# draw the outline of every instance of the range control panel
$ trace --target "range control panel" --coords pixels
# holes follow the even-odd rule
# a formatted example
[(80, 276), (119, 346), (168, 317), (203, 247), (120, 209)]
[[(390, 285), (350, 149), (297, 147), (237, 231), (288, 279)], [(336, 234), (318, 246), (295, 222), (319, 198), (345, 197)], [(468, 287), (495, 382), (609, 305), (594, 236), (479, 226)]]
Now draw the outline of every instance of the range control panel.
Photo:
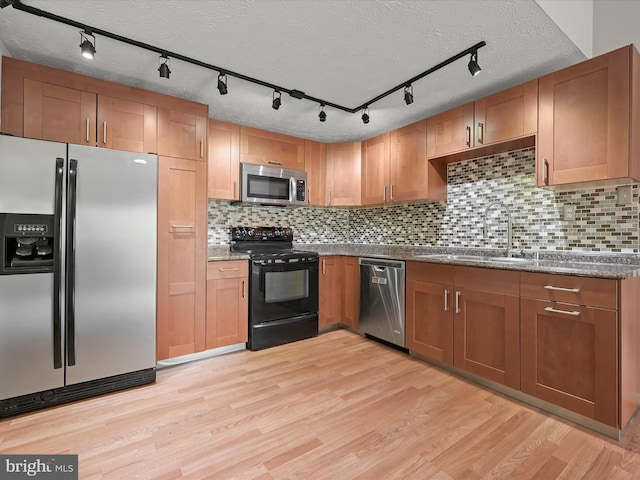
[(293, 239), (293, 231), (291, 228), (279, 227), (233, 227), (231, 230), (231, 238), (235, 241), (286, 241), (291, 242)]

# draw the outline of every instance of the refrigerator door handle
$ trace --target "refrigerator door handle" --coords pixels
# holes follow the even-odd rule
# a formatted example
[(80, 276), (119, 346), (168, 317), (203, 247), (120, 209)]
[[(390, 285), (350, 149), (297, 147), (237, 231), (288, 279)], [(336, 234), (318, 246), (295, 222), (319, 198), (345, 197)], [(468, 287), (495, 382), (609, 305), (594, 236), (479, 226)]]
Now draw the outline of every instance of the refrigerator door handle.
[(54, 369), (58, 369), (62, 368), (62, 313), (61, 306), (62, 260), (62, 209), (64, 173), (64, 158), (56, 158), (54, 213), (54, 241), (56, 250), (54, 254), (54, 283), (53, 306), (53, 351)]
[(78, 171), (77, 160), (70, 159), (69, 163), (67, 199), (66, 258), (66, 321), (67, 366), (73, 366), (76, 364), (75, 345), (75, 309), (74, 305), (75, 299), (75, 232), (77, 189), (77, 175)]

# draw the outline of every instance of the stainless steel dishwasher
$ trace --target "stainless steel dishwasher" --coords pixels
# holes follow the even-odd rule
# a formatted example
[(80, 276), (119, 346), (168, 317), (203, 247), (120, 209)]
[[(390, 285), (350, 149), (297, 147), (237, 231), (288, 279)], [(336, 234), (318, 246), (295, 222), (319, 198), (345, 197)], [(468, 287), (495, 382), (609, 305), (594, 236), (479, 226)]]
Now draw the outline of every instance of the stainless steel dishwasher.
[(365, 333), (401, 347), (405, 347), (405, 261), (400, 261), (366, 258), (360, 258), (360, 305), (359, 328)]

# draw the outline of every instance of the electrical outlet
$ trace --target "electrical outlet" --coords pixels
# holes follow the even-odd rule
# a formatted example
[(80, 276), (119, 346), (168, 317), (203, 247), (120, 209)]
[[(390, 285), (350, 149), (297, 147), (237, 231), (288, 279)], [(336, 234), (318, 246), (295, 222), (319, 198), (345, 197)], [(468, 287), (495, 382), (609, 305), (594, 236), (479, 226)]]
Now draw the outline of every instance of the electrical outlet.
[(632, 200), (632, 189), (631, 185), (621, 186), (617, 187), (617, 205), (627, 205), (631, 204)]
[(563, 220), (568, 222), (572, 222), (575, 221), (576, 215), (576, 209), (575, 205), (568, 204), (563, 206)]

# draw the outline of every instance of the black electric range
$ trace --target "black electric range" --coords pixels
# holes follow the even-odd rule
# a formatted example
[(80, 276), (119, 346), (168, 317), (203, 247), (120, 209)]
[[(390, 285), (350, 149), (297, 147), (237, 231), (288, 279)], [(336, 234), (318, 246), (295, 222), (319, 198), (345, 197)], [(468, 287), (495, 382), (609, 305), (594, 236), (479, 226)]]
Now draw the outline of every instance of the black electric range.
[(251, 261), (251, 272), (249, 280), (249, 349), (258, 350), (315, 336), (318, 332), (318, 311), (319, 257), (316, 252), (302, 251), (293, 248), (293, 232), (292, 228), (274, 227), (232, 227), (231, 232), (231, 251), (249, 254)]

